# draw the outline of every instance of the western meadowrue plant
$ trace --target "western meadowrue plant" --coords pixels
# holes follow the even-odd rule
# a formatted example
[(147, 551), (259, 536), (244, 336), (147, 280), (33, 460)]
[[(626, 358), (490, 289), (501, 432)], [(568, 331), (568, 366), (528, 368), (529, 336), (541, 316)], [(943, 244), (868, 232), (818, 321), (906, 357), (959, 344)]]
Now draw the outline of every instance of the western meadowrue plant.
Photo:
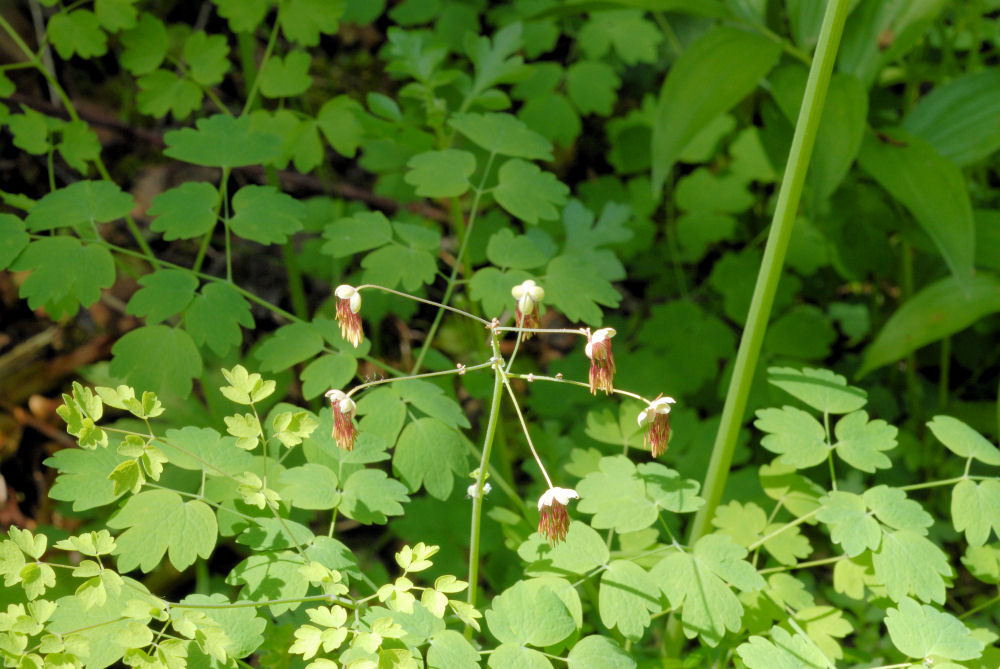
[(107, 334), (111, 355), (97, 343), (56, 410), (70, 438), (33, 413), (30, 424), (67, 447), (49, 449), (38, 514), (0, 540), (0, 660), (9, 667), (492, 667), (500, 669), (672, 667), (998, 667), (1000, 659), (1000, 453), (995, 444), (999, 243), (994, 154), (1000, 147), (1000, 80), (990, 3), (849, 1), (770, 3), (718, 0), (629, 3), (217, 0), (208, 3), (30, 0), (0, 14), (0, 31), (10, 62), (0, 65), (3, 178), (0, 247), (3, 310), (70, 341)]

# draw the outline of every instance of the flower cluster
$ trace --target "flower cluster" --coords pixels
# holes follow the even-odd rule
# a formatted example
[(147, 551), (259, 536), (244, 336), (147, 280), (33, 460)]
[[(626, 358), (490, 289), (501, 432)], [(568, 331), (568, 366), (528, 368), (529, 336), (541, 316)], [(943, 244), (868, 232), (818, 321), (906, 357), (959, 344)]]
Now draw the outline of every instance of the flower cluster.
[(338, 286), (335, 290), (335, 295), (338, 299), (336, 310), (336, 318), (340, 326), (342, 336), (356, 348), (360, 345), (364, 337), (361, 319), (359, 315), (361, 304), (361, 294), (352, 286), (345, 284)]
[(649, 404), (649, 406), (640, 412), (637, 419), (639, 427), (645, 429), (644, 443), (651, 449), (651, 455), (655, 458), (666, 452), (670, 436), (669, 415), (671, 410), (671, 406), (676, 401), (671, 397), (666, 397), (661, 394)]
[[(545, 290), (529, 279), (518, 285), (513, 287), (511, 291), (512, 296), (518, 301), (515, 310), (515, 321), (518, 328), (539, 328), (540, 322), (538, 303), (545, 297)], [(526, 340), (532, 336), (532, 332), (524, 332), (521, 337)]]
[(353, 421), (356, 411), (356, 403), (341, 390), (334, 389), (326, 392), (325, 396), (330, 400), (333, 416), (333, 426), (332, 435), (340, 449), (352, 450), (358, 433)]
[(547, 539), (548, 543), (553, 546), (557, 543), (565, 539), (569, 526), (569, 518), (566, 507), (571, 499), (579, 499), (578, 493), (573, 489), (553, 487), (547, 490), (538, 500), (538, 509), (540, 516), (538, 532)]
[(611, 347), (611, 340), (617, 332), (612, 328), (601, 328), (591, 334), (587, 330), (588, 342), (585, 348), (585, 354), (591, 361), (589, 377), (590, 390), (594, 395), (599, 389), (610, 395), (613, 391), (613, 378), (615, 371), (615, 362)]

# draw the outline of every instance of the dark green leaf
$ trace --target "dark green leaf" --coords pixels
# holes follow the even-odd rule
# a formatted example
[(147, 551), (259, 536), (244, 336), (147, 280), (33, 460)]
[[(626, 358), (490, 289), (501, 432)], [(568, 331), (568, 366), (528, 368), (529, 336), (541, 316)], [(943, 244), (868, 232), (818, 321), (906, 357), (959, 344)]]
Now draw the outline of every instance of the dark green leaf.
[(463, 477), (468, 473), (467, 456), (458, 433), (439, 420), (427, 417), (415, 420), (407, 424), (399, 438), (393, 457), (393, 468), (411, 492), (423, 485), (431, 496), (444, 500), (449, 497), (453, 488), (455, 474)]
[(522, 122), (509, 114), (492, 113), (480, 114), (464, 113), (453, 115), (449, 121), (449, 125), (474, 143), (490, 152), (519, 158), (548, 160), (552, 159), (551, 144), (540, 135), (531, 130)]
[(192, 300), (198, 285), (198, 280), (190, 271), (175, 269), (164, 269), (145, 275), (138, 280), (142, 287), (130, 299), (127, 306), (127, 313), (145, 317), (147, 324), (156, 324), (184, 310)]
[(202, 90), (190, 80), (172, 71), (157, 69), (142, 76), (137, 82), (140, 89), (137, 100), (140, 111), (158, 118), (163, 118), (169, 113), (173, 114), (175, 119), (183, 119), (200, 107), (203, 95)]
[(194, 81), (203, 86), (213, 86), (221, 82), (230, 66), (228, 55), (229, 50), (226, 37), (218, 34), (211, 35), (199, 30), (191, 33), (184, 42), (183, 52), (184, 60), (189, 64), (189, 74)]
[(123, 192), (116, 184), (106, 181), (80, 181), (51, 192), (43, 197), (30, 209), (26, 221), (29, 230), (33, 232), (43, 231), (66, 226), (74, 226), (85, 223), (95, 224), (108, 222), (126, 216), (136, 205), (131, 195)]
[(164, 154), (175, 159), (204, 166), (236, 167), (268, 162), (280, 155), (282, 143), (281, 138), (275, 134), (250, 130), (250, 118), (244, 116), (237, 118), (223, 113), (197, 120), (197, 130), (188, 128), (168, 132), (163, 136), (167, 147)]
[(455, 197), (464, 194), (470, 187), (469, 177), (475, 171), (476, 165), (475, 156), (467, 151), (447, 149), (440, 151), (433, 151), (417, 154), (408, 161), (407, 165), (410, 169), (404, 177), (406, 182), (416, 187), (416, 194), (423, 197)]
[(392, 227), (385, 215), (380, 212), (359, 212), (348, 218), (342, 218), (326, 225), (322, 236), (327, 240), (323, 245), (322, 251), (335, 258), (341, 258), (350, 256), (356, 253), (384, 245), (392, 241)]
[(107, 50), (107, 36), (101, 28), (97, 18), (93, 12), (83, 9), (79, 9), (69, 12), (61, 12), (53, 16), (49, 21), (46, 31), (47, 37), (63, 60), (69, 60), (75, 54), (83, 58), (89, 58), (103, 55)]
[(312, 79), (309, 74), (309, 68), (311, 61), (310, 55), (303, 51), (296, 50), (287, 54), (284, 59), (272, 56), (264, 65), (259, 74), (260, 80), (260, 90), (262, 95), (273, 98), (296, 96), (307, 91), (312, 84)]
[(261, 362), (261, 371), (268, 372), (282, 371), (312, 357), (321, 351), (323, 347), (323, 338), (316, 329), (305, 323), (292, 323), (279, 329), (255, 351), (254, 357)]
[(139, 327), (121, 337), (112, 348), (113, 357), (110, 367), (111, 374), (124, 380), (138, 391), (151, 390), (162, 396), (185, 397), (191, 392), (192, 378), (200, 376), (202, 371), (202, 361), (196, 346), (188, 333), (182, 330), (161, 325)]
[(59, 236), (40, 239), (30, 243), (12, 264), (11, 269), (17, 271), (31, 270), (31, 274), (20, 284), (20, 297), (28, 299), (29, 306), (33, 309), (44, 308), (49, 315), (57, 319), (65, 315), (75, 313), (80, 305), (88, 306), (98, 300), (102, 289), (110, 287), (114, 283), (115, 275), (114, 261), (108, 250), (101, 246), (83, 244), (73, 237)]
[(242, 341), (240, 327), (253, 328), (254, 322), (248, 301), (229, 284), (218, 282), (205, 284), (185, 311), (184, 324), (192, 338), (199, 346), (206, 345), (218, 355), (223, 356)]
[(158, 217), (152, 221), (151, 229), (164, 233), (164, 239), (168, 241), (197, 237), (212, 230), (216, 222), (220, 197), (218, 192), (213, 185), (207, 182), (187, 182), (156, 195), (147, 213)]

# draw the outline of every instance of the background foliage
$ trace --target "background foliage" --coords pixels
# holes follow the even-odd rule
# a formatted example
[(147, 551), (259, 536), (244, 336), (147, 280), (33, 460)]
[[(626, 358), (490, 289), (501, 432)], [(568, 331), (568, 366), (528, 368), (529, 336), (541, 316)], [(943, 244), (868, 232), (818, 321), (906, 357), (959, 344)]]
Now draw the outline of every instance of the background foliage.
[[(852, 1), (777, 295), (730, 478), (709, 535), (684, 541), (710, 454), (827, 3), (792, 0), (719, 0), (604, 3), (268, 0), (37, 2), (11, 4), (2, 10), (0, 252), (4, 350), (0, 362), (5, 523), (17, 525), (0, 549), (4, 581), (0, 653), (10, 664), (177, 666), (257, 662), (262, 666), (301, 666), (316, 653), (341, 663), (452, 666), (545, 667), (557, 655), (573, 666), (656, 666), (684, 655), (697, 666), (905, 666), (931, 658), (941, 666), (995, 667), (1000, 500), (998, 433), (1000, 238), (995, 152), (1000, 146), (997, 2)], [(640, 405), (555, 384), (515, 382), (532, 437), (557, 480), (581, 493), (566, 543), (552, 548), (535, 534), (535, 499), (546, 489), (509, 405), (499, 417), (478, 562), (482, 630), (453, 578), (468, 574), (469, 481), (487, 430), (492, 385), (487, 371), (382, 385), (358, 394), (359, 442), (351, 453), (335, 448), (323, 392), (400, 375), (480, 364), (493, 355), (483, 325), (389, 293), (364, 291), (365, 343), (356, 350), (340, 335), (331, 287), (372, 283), (509, 321), (512, 287), (530, 277), (546, 288), (544, 327), (614, 327), (618, 388), (676, 397), (671, 446), (662, 463), (650, 462), (634, 425)], [(588, 363), (580, 339), (561, 332), (522, 343), (514, 371), (584, 380)], [(268, 393), (231, 377), (239, 365), (276, 383)], [(68, 634), (83, 619), (112, 624), (109, 632)]]

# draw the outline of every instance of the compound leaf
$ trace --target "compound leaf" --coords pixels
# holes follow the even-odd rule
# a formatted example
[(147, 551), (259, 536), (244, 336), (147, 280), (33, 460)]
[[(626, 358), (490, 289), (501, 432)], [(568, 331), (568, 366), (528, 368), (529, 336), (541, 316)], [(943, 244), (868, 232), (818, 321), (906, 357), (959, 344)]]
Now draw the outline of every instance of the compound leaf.
[(779, 454), (778, 462), (791, 465), (797, 468), (804, 468), (814, 466), (824, 461), (829, 453), (823, 426), (809, 413), (791, 406), (786, 406), (781, 409), (771, 408), (758, 410), (754, 426), (767, 434), (761, 439), (761, 445), (771, 452)]
[(391, 288), (403, 287), (406, 291), (416, 291), (424, 285), (432, 283), (436, 277), (437, 265), (435, 255), (425, 250), (406, 247), (394, 243), (378, 249), (365, 256), (362, 262), (364, 281)]
[(108, 521), (108, 526), (117, 529), (128, 528), (117, 539), (118, 568), (123, 573), (138, 567), (145, 572), (150, 572), (159, 565), (165, 553), (175, 569), (182, 570), (191, 565), (197, 557), (207, 558), (214, 548), (218, 533), (217, 521), (211, 507), (199, 500), (184, 501), (176, 492), (165, 490), (147, 490), (130, 497), (122, 509)]
[(148, 324), (156, 324), (184, 310), (192, 300), (199, 281), (190, 271), (176, 269), (163, 269), (141, 277), (138, 282), (142, 286), (129, 300), (126, 311), (131, 314), (145, 317)]
[(952, 495), (951, 512), (956, 531), (965, 532), (966, 538), (970, 546), (975, 547), (984, 545), (992, 531), (1000, 535), (1000, 481), (993, 479), (984, 480), (978, 483), (968, 479), (964, 479), (955, 485)]
[(881, 452), (893, 449), (896, 445), (897, 428), (881, 420), (868, 421), (868, 414), (864, 411), (855, 411), (838, 420), (834, 430), (838, 441), (834, 445), (837, 455), (850, 465), (862, 471), (872, 473), (877, 469), (891, 467), (891, 461)]
[(881, 529), (878, 522), (868, 514), (866, 502), (861, 496), (843, 491), (832, 491), (821, 499), (822, 507), (817, 513), (816, 518), (829, 526), (832, 542), (840, 545), (849, 557), (856, 557), (867, 549), (874, 550), (881, 544)]
[(195, 295), (185, 312), (184, 325), (194, 341), (198, 346), (206, 345), (219, 356), (223, 356), (242, 341), (240, 326), (253, 329), (254, 323), (249, 302), (229, 284), (220, 282), (212, 282), (204, 285), (199, 293)]
[(61, 12), (53, 16), (49, 21), (46, 32), (47, 37), (63, 60), (69, 60), (75, 54), (85, 59), (104, 55), (107, 50), (107, 36), (101, 28), (97, 16), (92, 12), (83, 8), (69, 12)]
[(450, 496), (456, 474), (464, 476), (467, 472), (467, 458), (458, 433), (436, 418), (427, 417), (415, 420), (406, 425), (399, 438), (393, 457), (393, 468), (411, 492), (423, 485), (431, 496), (444, 500)]
[(126, 334), (117, 341), (112, 349), (113, 358), (110, 365), (111, 374), (124, 380), (138, 391), (151, 390), (162, 396), (185, 397), (191, 392), (192, 378), (200, 376), (202, 371), (202, 359), (194, 342), (189, 334), (183, 330), (162, 325), (152, 325), (138, 328)]
[(102, 289), (110, 287), (114, 283), (115, 275), (114, 261), (109, 251), (101, 246), (84, 244), (75, 238), (66, 236), (40, 238), (30, 243), (12, 264), (11, 269), (17, 271), (31, 270), (31, 274), (20, 284), (20, 297), (28, 299), (29, 307), (33, 309), (44, 308), (49, 315), (57, 319), (76, 312), (80, 305), (89, 306), (98, 300)]
[(116, 184), (106, 181), (79, 181), (63, 188), (50, 192), (39, 200), (29, 211), (26, 221), (28, 229), (33, 232), (43, 231), (66, 226), (74, 226), (85, 223), (94, 224), (109, 222), (127, 215), (136, 206), (132, 196), (123, 192)]
[(216, 34), (210, 35), (200, 30), (191, 33), (184, 42), (183, 56), (189, 67), (189, 73), (192, 79), (203, 86), (213, 86), (221, 82), (230, 66), (228, 58), (229, 49), (225, 35)]

